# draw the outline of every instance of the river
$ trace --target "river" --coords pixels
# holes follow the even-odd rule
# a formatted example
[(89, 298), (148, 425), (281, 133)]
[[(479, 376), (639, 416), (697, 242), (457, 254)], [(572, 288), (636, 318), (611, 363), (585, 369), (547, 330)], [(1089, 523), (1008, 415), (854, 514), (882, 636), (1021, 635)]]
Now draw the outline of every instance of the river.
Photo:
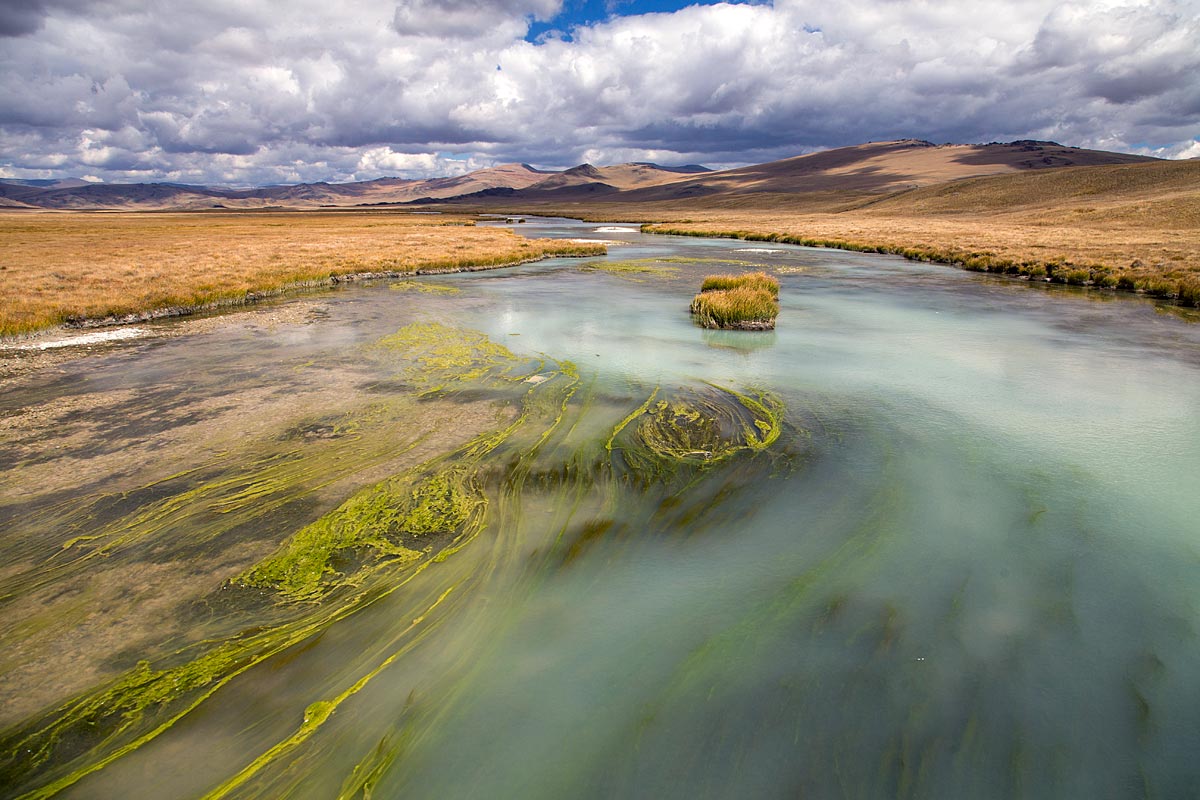
[[(516, 228), (529, 235), (619, 240), (604, 259), (546, 261), (503, 270), (353, 285), (207, 321), (175, 321), (14, 382), (0, 400), (0, 544), (2, 780), (4, 797), (139, 798), (1082, 797), (1195, 796), (1200, 784), (1200, 329), (1151, 302), (1015, 281), (888, 257), (760, 243), (641, 235), (636, 228), (534, 218)], [(779, 277), (781, 310), (775, 332), (707, 331), (692, 324), (687, 304), (706, 273), (762, 269)]]

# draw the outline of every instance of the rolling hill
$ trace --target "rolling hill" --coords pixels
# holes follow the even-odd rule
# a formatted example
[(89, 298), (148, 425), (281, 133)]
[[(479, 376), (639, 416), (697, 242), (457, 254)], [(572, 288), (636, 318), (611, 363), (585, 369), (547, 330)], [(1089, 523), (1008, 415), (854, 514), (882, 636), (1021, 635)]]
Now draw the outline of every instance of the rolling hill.
[(238, 189), (159, 183), (137, 184), (101, 184), (78, 181), (0, 181), (0, 206), (19, 207), (69, 210), (160, 210), (249, 209), (281, 206), (291, 208), (348, 207), (435, 201), (458, 197), (487, 196), (488, 192), (508, 195), (528, 189), (554, 197), (558, 194), (585, 195), (598, 191), (609, 192), (652, 186), (688, 178), (706, 169), (698, 166), (666, 167), (645, 163), (598, 167), (585, 164), (562, 172), (538, 170), (526, 164), (507, 164), (478, 170), (464, 175), (421, 180), (386, 178), (354, 183), (317, 183)]
[(1023, 141), (977, 145), (936, 144), (910, 139), (845, 147), (751, 166), (715, 172), (698, 165), (667, 167), (645, 162), (603, 166), (583, 164), (559, 172), (539, 170), (525, 164), (506, 164), (456, 176), (421, 180), (386, 178), (354, 183), (318, 183), (239, 189), (171, 184), (99, 184), (80, 181), (0, 181), (0, 203), (8, 206), (65, 209), (165, 210), (343, 207), (412, 203), (490, 205), (616, 202), (637, 204), (684, 201), (706, 207), (780, 206), (826, 208), (900, 191), (914, 190), (982, 176), (1149, 162), (1147, 157), (1068, 147), (1053, 142)]
[[(823, 201), (889, 193), (981, 176), (1074, 167), (1153, 162), (1149, 157), (1073, 148), (1050, 142), (1023, 141), (980, 145), (938, 145), (918, 140), (902, 140), (845, 147), (742, 168), (689, 176), (653, 185), (623, 187), (604, 179), (596, 168), (593, 179), (626, 191), (610, 193), (606, 200), (635, 203), (703, 200), (702, 206), (732, 198), (740, 204), (764, 201), (774, 205), (782, 195), (801, 195)], [(543, 181), (513, 196), (536, 201), (565, 199), (545, 196), (550, 181)], [(564, 181), (551, 188), (568, 185)]]

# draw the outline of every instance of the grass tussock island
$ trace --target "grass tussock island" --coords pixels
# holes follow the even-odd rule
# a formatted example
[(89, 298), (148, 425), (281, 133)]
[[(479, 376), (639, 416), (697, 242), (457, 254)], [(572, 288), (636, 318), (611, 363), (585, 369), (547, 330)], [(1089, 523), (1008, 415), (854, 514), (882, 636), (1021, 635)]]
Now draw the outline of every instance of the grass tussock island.
[(502, 228), (475, 225), (468, 217), (365, 212), (357, 213), (36, 213), (0, 213), (0, 276), (5, 288), (0, 300), (0, 336), (22, 335), (65, 323), (124, 322), (245, 304), (292, 289), (323, 286), (364, 277), (391, 277), (503, 267), (549, 257), (603, 255), (604, 245), (527, 239)]
[(749, 330), (770, 330), (774, 328), (779, 309), (778, 299), (779, 289), (778, 279), (761, 272), (736, 275), (710, 275), (703, 280), (700, 293), (695, 296), (691, 304), (691, 311), (697, 323), (703, 327), (710, 328)]

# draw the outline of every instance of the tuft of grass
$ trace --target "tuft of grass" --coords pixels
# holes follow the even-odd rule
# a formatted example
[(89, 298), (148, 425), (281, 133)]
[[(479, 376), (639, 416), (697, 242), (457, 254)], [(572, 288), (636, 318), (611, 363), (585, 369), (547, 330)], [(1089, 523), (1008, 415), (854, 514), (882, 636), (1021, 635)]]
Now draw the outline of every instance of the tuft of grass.
[(1200, 307), (1200, 279), (1195, 279), (1190, 278), (1180, 281), (1177, 293), (1177, 298), (1180, 305), (1194, 307)]
[(702, 282), (701, 292), (694, 297), (691, 308), (697, 323), (708, 328), (755, 329), (761, 330), (774, 328), (779, 309), (778, 298), (779, 283), (775, 277), (760, 272), (741, 275), (709, 275)]
[(1154, 297), (1171, 298), (1176, 294), (1177, 286), (1174, 282), (1161, 278), (1150, 278), (1141, 283), (1140, 287), (1146, 294)]
[(706, 292), (733, 289), (743, 287), (766, 290), (774, 296), (778, 298), (779, 288), (778, 279), (762, 272), (735, 275), (709, 275), (702, 281), (701, 292)]

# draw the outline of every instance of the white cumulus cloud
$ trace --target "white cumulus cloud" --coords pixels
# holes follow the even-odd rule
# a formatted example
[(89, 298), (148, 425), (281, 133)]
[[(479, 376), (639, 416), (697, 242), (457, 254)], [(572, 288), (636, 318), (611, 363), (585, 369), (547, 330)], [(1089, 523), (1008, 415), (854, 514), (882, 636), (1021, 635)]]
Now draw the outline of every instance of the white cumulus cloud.
[(1000, 0), (971, 9), (919, 0), (779, 0), (771, 4), (717, 4), (664, 13), (619, 16), (536, 44), (523, 40), (533, 20), (553, 21), (563, 0), (292, 0), (214, 0), (200, 5), (179, 0), (21, 0), (0, 10), (0, 170), (21, 177), (101, 176), (109, 180), (175, 180), (248, 183), (453, 174), (469, 165), (521, 160), (545, 166), (624, 160), (719, 164), (758, 161), (870, 140), (918, 136), (939, 142), (1038, 138), (1175, 157), (1191, 157), (1200, 128), (1200, 14), (1194, 0), (1106, 0), (1100, 3)]

